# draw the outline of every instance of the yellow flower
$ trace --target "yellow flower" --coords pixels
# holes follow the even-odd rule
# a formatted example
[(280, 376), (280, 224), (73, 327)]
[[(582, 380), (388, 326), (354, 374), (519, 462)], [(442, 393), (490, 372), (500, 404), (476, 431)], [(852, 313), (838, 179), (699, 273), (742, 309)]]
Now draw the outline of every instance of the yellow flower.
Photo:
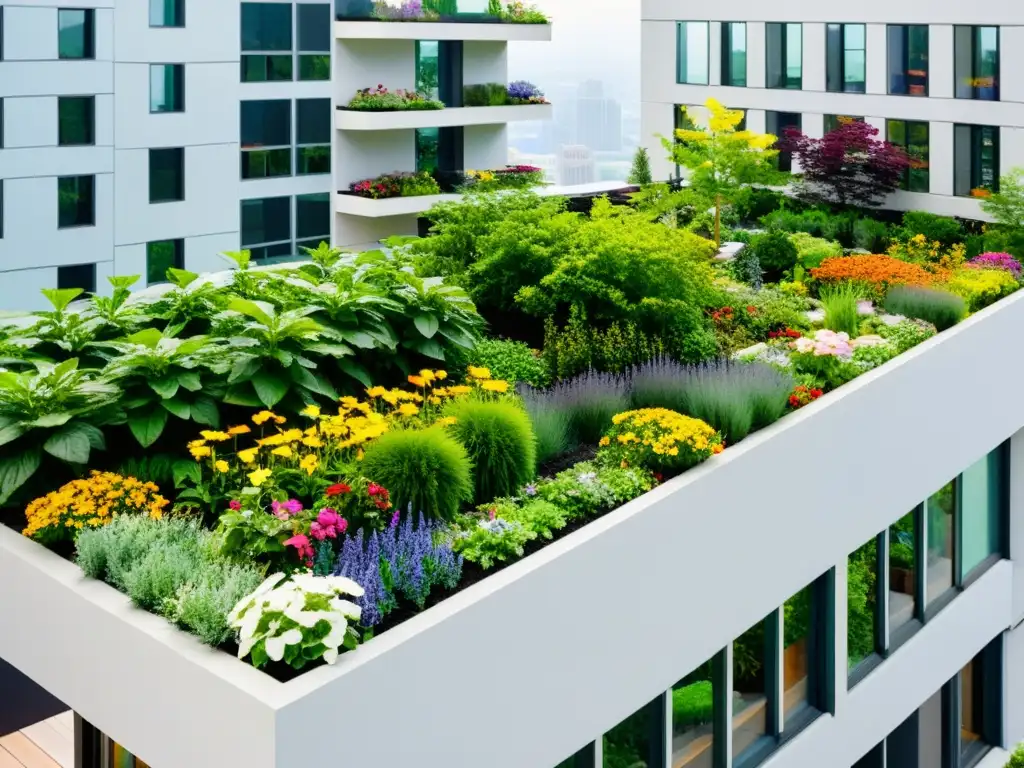
[(481, 387), (485, 390), (499, 393), (503, 393), (507, 392), (509, 385), (507, 381), (501, 380), (489, 380), (482, 382)]
[(312, 448), (318, 448), (323, 446), (323, 442), (318, 436), (312, 435), (314, 436), (307, 436), (301, 441), (303, 445)]
[(252, 416), (252, 420), (256, 425), (261, 425), (272, 419), (276, 420), (278, 417), (272, 412), (268, 410), (263, 410)]
[(409, 383), (410, 383), (417, 387), (426, 387), (427, 381), (424, 377), (420, 376), (412, 375), (407, 376)]
[(435, 377), (434, 372), (429, 369), (424, 369), (419, 372), (419, 376), (429, 383), (433, 381)]
[(250, 433), (251, 431), (248, 425), (243, 424), (230, 427), (227, 431), (229, 435), (235, 436)]
[(343, 396), (340, 400), (341, 406), (346, 409), (350, 409), (357, 408), (360, 404), (357, 398), (350, 396)]
[(468, 394), (472, 391), (471, 387), (464, 385), (457, 385), (448, 388), (449, 393), (453, 396), (459, 396)]
[(204, 430), (199, 433), (206, 440), (216, 442), (226, 441), (231, 438), (228, 433), (221, 431), (216, 431)]
[(491, 373), (488, 368), (482, 367), (468, 366), (468, 375), (473, 378), (483, 380), (491, 378)]
[(367, 389), (367, 395), (372, 398), (375, 398), (383, 396), (387, 390), (381, 386), (376, 386)]
[(438, 380), (444, 380), (448, 377), (446, 371), (442, 370), (435, 370), (434, 373), (434, 377)]
[(300, 411), (301, 414), (310, 418), (317, 418), (321, 415), (321, 411), (319, 407), (314, 404), (310, 404)]
[(217, 472), (223, 473), (227, 473), (229, 470), (229, 466), (227, 462), (223, 460), (217, 460), (214, 465)]
[(237, 456), (243, 463), (250, 464), (254, 462), (258, 452), (258, 448), (250, 448), (238, 451)]
[(602, 447), (607, 447), (610, 443), (610, 438), (607, 436), (605, 436), (600, 439), (599, 444)]
[(457, 423), (456, 417), (449, 416), (438, 419), (437, 423), (443, 426), (448, 426)]
[(303, 457), (299, 464), (300, 468), (306, 471), (309, 476), (313, 476), (312, 475), (319, 465), (319, 458), (314, 454), (308, 454)]
[(249, 479), (253, 486), (258, 487), (262, 485), (270, 476), (272, 472), (268, 469), (260, 468), (248, 474)]
[(292, 449), (288, 446), (282, 446), (272, 450), (271, 453), (285, 458), (288, 458), (292, 456)]
[(196, 448), (201, 447), (206, 445), (206, 440), (195, 440), (188, 443), (187, 446), (190, 450)]
[(398, 413), (403, 416), (413, 416), (419, 413), (419, 408), (411, 403), (403, 403), (398, 409)]
[(198, 460), (202, 458), (210, 456), (212, 452), (211, 447), (203, 445), (201, 446), (197, 446), (190, 448), (190, 452), (194, 459)]

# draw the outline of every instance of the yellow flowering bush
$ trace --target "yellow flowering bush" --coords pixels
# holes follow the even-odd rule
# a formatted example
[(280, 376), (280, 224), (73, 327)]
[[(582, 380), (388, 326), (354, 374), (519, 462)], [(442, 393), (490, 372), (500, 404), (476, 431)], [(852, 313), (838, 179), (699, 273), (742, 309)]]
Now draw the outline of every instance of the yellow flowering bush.
[(721, 435), (705, 422), (664, 408), (646, 408), (619, 413), (613, 417), (611, 428), (600, 441), (600, 456), (623, 467), (638, 466), (657, 471), (679, 472), (700, 463), (724, 448)]
[(1015, 291), (1019, 286), (1011, 272), (1001, 269), (990, 269), (967, 266), (954, 272), (944, 287), (950, 291), (964, 298), (971, 312), (977, 311)]
[(917, 264), (929, 268), (938, 268), (942, 270), (949, 270), (956, 269), (962, 266), (966, 259), (966, 246), (962, 243), (957, 243), (945, 250), (939, 241), (930, 241), (922, 234), (918, 234), (906, 240), (893, 242), (887, 252), (890, 257)]
[(154, 519), (160, 519), (169, 501), (159, 494), (156, 484), (108, 472), (101, 472), (93, 470), (89, 477), (71, 481), (55, 491), (34, 500), (27, 507), (25, 513), (27, 521), (23, 534), (47, 545), (76, 538), (80, 530), (105, 526), (118, 514), (145, 514)]

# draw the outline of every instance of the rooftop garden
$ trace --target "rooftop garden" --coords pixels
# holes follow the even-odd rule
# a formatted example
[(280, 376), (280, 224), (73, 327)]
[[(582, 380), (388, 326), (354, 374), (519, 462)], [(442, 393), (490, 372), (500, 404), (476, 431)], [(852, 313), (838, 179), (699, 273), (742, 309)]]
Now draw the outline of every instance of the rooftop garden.
[(339, 21), (364, 20), (398, 22), (465, 22), (488, 23), (537, 24), (549, 23), (548, 17), (533, 5), (517, 0), (504, 3), (500, 0), (486, 0), (486, 8), (481, 8), (478, 3), (468, 3), (463, 0), (336, 0), (336, 14)]
[[(445, 103), (421, 92), (401, 89), (391, 91), (379, 83), (375, 88), (359, 89), (344, 109), (356, 111), (384, 112), (407, 111), (425, 111), (445, 109)], [(541, 104), (549, 104), (543, 93), (538, 87), (527, 81), (515, 81), (507, 85), (500, 83), (489, 83), (464, 86), (463, 107), (514, 106)]]
[(541, 186), (545, 183), (543, 170), (535, 166), (512, 165), (494, 170), (468, 170), (464, 172), (392, 172), (370, 179), (361, 180), (350, 184), (349, 194), (376, 199), (433, 195), (449, 192), (492, 192), (502, 190), (519, 190)]
[[(712, 104), (709, 128), (686, 128), (665, 141), (667, 153), (693, 173), (683, 190), (646, 182), (627, 206), (599, 199), (588, 214), (569, 211), (565, 200), (518, 191), (489, 194), (485, 187), (429, 210), (429, 237), (388, 239), (381, 249), (352, 255), (322, 244), (301, 264), (257, 269), (246, 252), (226, 254), (233, 269), (209, 277), (171, 268), (167, 290), (132, 293), (135, 277), (113, 278), (111, 296), (82, 298), (77, 290), (45, 290), (51, 309), (3, 320), (0, 383), (0, 499), (3, 522), (79, 564), (86, 576), (104, 581), (188, 632), (284, 679), (338, 655), (712, 457), (1019, 288), (1024, 198), (1016, 171), (982, 204), (998, 221), (986, 227), (914, 211), (898, 217), (850, 195), (844, 177), (881, 200), (911, 161), (869, 135), (850, 140), (846, 173), (813, 174), (811, 157), (823, 140), (802, 144), (803, 178), (782, 177), (775, 168), (776, 138), (735, 130), (741, 116)], [(700, 717), (706, 684), (695, 678), (674, 703)], [(745, 242), (738, 254), (724, 259), (715, 239)], [(797, 195), (762, 186), (782, 179)]]

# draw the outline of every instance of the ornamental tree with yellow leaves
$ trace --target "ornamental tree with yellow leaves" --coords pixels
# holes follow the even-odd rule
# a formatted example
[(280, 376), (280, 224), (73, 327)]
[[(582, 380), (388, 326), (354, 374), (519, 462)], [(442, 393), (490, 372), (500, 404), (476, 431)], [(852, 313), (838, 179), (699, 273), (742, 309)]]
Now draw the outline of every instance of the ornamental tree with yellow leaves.
[[(675, 130), (672, 140), (663, 137), (662, 142), (673, 162), (689, 170), (688, 180), (690, 189), (708, 205), (715, 207), (715, 242), (720, 244), (720, 214), (723, 203), (736, 203), (750, 185), (780, 183), (786, 177), (775, 168), (774, 160), (778, 153), (773, 147), (776, 141), (776, 136), (737, 129), (744, 116), (743, 111), (727, 109), (715, 99), (709, 98), (705, 104), (709, 117), (706, 127), (701, 128), (688, 121), (689, 127)], [(681, 107), (682, 112), (687, 115), (685, 107)]]

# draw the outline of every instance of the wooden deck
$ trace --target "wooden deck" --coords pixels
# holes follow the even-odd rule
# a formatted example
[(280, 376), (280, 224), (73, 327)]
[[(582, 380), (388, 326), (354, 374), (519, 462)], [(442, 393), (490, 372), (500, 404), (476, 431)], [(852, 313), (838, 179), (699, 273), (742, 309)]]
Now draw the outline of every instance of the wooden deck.
[(68, 711), (0, 738), (0, 768), (74, 768), (73, 715)]

